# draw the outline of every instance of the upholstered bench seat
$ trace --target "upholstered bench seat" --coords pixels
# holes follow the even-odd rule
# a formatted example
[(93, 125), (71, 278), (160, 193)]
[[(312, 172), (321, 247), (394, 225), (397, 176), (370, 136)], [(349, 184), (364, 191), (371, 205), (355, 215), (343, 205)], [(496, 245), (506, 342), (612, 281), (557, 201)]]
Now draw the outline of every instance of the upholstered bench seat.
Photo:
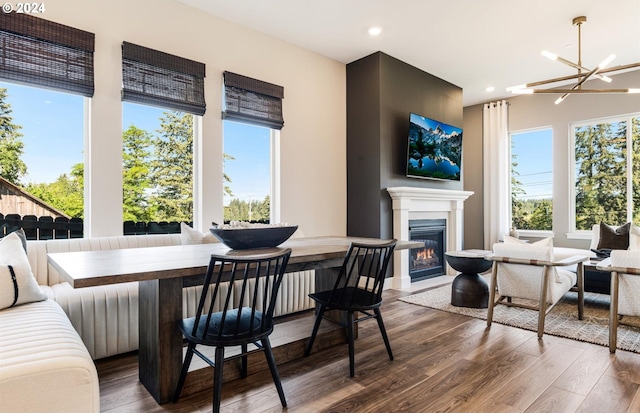
[(51, 412), (82, 413), (99, 412), (99, 385), (97, 371), (90, 355), (78, 334), (62, 309), (57, 303), (49, 299), (5, 309), (0, 311), (0, 413), (37, 412)]

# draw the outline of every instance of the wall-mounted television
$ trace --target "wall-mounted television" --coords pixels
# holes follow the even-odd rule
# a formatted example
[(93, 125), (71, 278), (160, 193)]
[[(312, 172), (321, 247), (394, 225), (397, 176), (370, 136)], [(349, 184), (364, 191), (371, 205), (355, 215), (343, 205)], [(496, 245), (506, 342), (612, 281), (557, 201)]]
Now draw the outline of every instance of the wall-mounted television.
[(410, 113), (410, 126), (408, 139), (407, 166), (406, 176), (411, 177), (431, 179), (460, 181), (461, 172), (462, 148), (462, 129), (430, 118)]

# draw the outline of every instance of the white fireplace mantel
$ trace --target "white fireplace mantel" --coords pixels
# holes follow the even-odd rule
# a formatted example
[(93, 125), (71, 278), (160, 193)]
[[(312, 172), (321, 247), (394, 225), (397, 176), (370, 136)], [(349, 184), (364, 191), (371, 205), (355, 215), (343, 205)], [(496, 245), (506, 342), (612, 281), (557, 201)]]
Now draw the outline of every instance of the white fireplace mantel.
[[(386, 189), (392, 198), (393, 220), (393, 237), (399, 240), (409, 240), (409, 220), (418, 219), (446, 219), (446, 244), (445, 251), (454, 251), (462, 249), (463, 233), (463, 202), (474, 193), (470, 191), (450, 190), (430, 188), (410, 187), (390, 187)], [(393, 287), (397, 289), (409, 289), (411, 282), (409, 274), (409, 250), (395, 251)], [(453, 270), (447, 265), (447, 274), (454, 275)]]

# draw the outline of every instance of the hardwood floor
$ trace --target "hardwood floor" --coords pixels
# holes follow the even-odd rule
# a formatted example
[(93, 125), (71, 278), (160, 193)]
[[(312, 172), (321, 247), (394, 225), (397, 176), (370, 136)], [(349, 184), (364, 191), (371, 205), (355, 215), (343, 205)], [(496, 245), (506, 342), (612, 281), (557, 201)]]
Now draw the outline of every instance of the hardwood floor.
[[(539, 341), (535, 333), (495, 323), (487, 330), (485, 321), (405, 303), (395, 299), (404, 293), (387, 290), (382, 311), (395, 359), (389, 361), (375, 320), (361, 323), (356, 348), (356, 377), (349, 378), (347, 346), (343, 344), (312, 353), (309, 357), (282, 364), (279, 369), (289, 408), (283, 411), (268, 370), (224, 384), (221, 409), (226, 412), (406, 412), (525, 413), (538, 412), (587, 413), (640, 412), (640, 355), (619, 350), (612, 356), (605, 347), (547, 335)], [(102, 412), (164, 412), (191, 413), (211, 411), (211, 392), (204, 391), (183, 398), (175, 404), (158, 405), (138, 381), (137, 355), (130, 354), (96, 362), (100, 379)]]

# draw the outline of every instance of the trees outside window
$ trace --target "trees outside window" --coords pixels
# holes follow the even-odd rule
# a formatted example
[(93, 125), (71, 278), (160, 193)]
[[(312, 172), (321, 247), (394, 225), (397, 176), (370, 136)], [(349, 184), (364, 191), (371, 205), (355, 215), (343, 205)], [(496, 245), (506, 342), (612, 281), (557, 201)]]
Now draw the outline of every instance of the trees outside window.
[(123, 134), (123, 215), (125, 221), (143, 222), (176, 221), (192, 222), (193, 218), (193, 115), (186, 113), (155, 108), (124, 102), (123, 107), (123, 116), (125, 127)]
[(123, 221), (146, 222), (152, 221), (155, 214), (151, 207), (149, 200), (149, 196), (151, 192), (151, 182), (150, 169), (151, 151), (153, 139), (153, 134), (145, 130), (139, 128), (132, 124), (123, 132)]
[(24, 152), (23, 134), (20, 132), (21, 126), (14, 123), (13, 121), (11, 105), (8, 101), (8, 93), (6, 88), (0, 88), (0, 176), (9, 181), (18, 185), (27, 171), (27, 166), (21, 158)]
[(552, 191), (552, 129), (541, 129), (510, 133), (511, 151), (511, 204), (512, 224), (514, 228), (525, 230), (552, 230), (552, 214), (553, 210)]
[(574, 144), (574, 179), (575, 219), (574, 224), (576, 230), (591, 230), (593, 225), (603, 222), (613, 225), (620, 225), (630, 221), (640, 224), (640, 115), (635, 115), (591, 121), (572, 125)]

